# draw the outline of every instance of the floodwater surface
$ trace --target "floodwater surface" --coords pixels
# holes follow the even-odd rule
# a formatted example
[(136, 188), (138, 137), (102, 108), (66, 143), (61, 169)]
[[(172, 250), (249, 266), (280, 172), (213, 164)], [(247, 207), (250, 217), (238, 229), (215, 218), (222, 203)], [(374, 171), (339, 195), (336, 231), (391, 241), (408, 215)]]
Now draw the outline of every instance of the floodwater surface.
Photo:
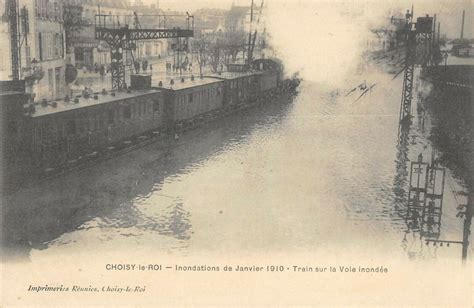
[[(416, 160), (419, 154), (429, 157), (430, 145), (421, 127), (414, 121), (405, 144), (398, 141), (398, 124), (401, 88), (401, 78), (393, 80), (391, 75), (377, 74), (367, 78), (367, 85), (376, 84), (366, 95), (359, 89), (346, 96), (349, 90), (361, 82), (355, 78), (344, 88), (336, 89), (306, 81), (301, 84), (298, 95), (291, 101), (277, 100), (235, 114), (182, 134), (178, 139), (150, 145), (79, 172), (22, 190), (7, 199), (7, 208), (4, 217), (4, 244), (12, 253), (32, 259), (47, 254), (80, 251), (142, 250), (180, 255), (191, 255), (204, 252), (233, 253), (286, 252), (331, 252), (350, 255), (355, 251), (392, 254), (401, 258), (430, 259), (442, 257), (460, 258), (461, 248), (453, 245), (449, 248), (426, 246), (419, 229), (406, 221), (406, 199), (410, 160)], [(455, 217), (459, 197), (452, 193), (459, 188), (448, 172), (439, 239), (458, 240), (462, 239), (462, 220)]]

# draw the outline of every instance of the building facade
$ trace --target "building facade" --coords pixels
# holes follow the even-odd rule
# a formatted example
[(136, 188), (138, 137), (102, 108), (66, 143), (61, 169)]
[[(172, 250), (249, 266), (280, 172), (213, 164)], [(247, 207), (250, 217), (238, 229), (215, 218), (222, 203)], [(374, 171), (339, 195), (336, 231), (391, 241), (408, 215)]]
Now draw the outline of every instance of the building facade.
[[(18, 18), (20, 26), (18, 30), (19, 34), (20, 72), (20, 79), (26, 80), (26, 92), (31, 94), (36, 101), (44, 99), (50, 100), (64, 97), (66, 89), (65, 80), (65, 59), (64, 30), (62, 16), (62, 1), (40, 0), (18, 0)], [(0, 37), (3, 43), (0, 48), (2, 54), (1, 58), (0, 75), (2, 80), (8, 80), (12, 79), (11, 72), (11, 56), (9, 23), (9, 19), (3, 19), (0, 27)]]
[[(92, 70), (96, 65), (100, 66), (102, 65), (106, 66), (111, 63), (110, 50), (106, 43), (95, 40), (94, 28), (98, 20), (96, 16), (100, 13), (101, 15), (105, 15), (101, 21), (105, 21), (108, 27), (121, 27), (125, 26), (134, 27), (134, 13), (152, 15), (154, 14), (159, 15), (161, 11), (154, 5), (147, 6), (141, 5), (130, 5), (129, 2), (121, 0), (69, 0), (82, 7), (82, 17), (88, 24), (76, 35), (73, 43), (74, 55), (74, 59), (73, 64), (80, 68), (85, 67)], [(137, 47), (134, 53), (134, 57), (139, 60), (147, 60), (156, 59), (167, 54), (168, 45), (166, 40), (151, 40), (137, 42)], [(139, 22), (142, 23), (142, 28), (148, 27), (157, 28), (161, 26), (157, 18), (147, 17), (139, 18)]]

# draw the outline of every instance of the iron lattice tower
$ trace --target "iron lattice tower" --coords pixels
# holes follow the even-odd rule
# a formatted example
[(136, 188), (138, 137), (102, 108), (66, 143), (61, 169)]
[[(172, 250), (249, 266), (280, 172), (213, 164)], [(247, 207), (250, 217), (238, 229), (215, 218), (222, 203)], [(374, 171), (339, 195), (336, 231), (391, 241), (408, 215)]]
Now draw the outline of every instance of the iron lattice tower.
[(411, 115), (411, 105), (413, 94), (413, 88), (414, 74), (416, 59), (416, 33), (410, 30), (407, 34), (406, 59), (402, 93), (400, 113), (400, 123), (404, 123), (408, 121)]
[(417, 23), (412, 23), (412, 15), (407, 21), (406, 29), (401, 30), (401, 34), (405, 35), (406, 41), (405, 69), (404, 76), (399, 119), (402, 126), (410, 122), (411, 116), (411, 106), (413, 95), (413, 87), (415, 68), (416, 64), (420, 64), (423, 68), (427, 66), (432, 56), (432, 32), (433, 18), (428, 16), (417, 18)]

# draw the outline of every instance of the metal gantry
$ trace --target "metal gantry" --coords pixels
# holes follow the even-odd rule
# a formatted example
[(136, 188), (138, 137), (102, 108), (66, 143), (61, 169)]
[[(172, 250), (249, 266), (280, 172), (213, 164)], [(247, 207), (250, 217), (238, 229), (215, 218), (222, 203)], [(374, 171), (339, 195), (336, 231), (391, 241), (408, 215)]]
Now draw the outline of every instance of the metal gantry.
[(96, 15), (95, 38), (106, 42), (109, 46), (111, 50), (111, 63), (112, 89), (123, 89), (126, 87), (125, 72), (125, 66), (123, 62), (124, 55), (124, 51), (132, 51), (136, 49), (136, 42), (140, 40), (169, 39), (172, 38), (188, 38), (194, 36), (194, 30), (189, 28), (187, 29), (176, 28), (170, 29), (131, 29), (128, 25), (115, 27), (115, 24), (107, 26), (105, 20), (111, 16), (107, 15), (100, 15)]
[(402, 93), (400, 113), (400, 123), (404, 123), (408, 121), (411, 114), (411, 104), (413, 96), (413, 88), (414, 74), (416, 59), (416, 33), (410, 30), (407, 34), (406, 59)]
[(440, 236), (442, 211), (443, 207), (443, 199), (445, 182), (446, 170), (445, 168), (440, 168), (436, 162), (432, 162), (428, 168), (426, 183), (425, 197), (422, 214), (422, 225), (427, 226), (424, 236)]
[[(424, 67), (428, 64), (431, 58), (432, 49), (431, 47), (433, 18), (428, 16), (418, 18), (416, 23), (412, 23), (412, 18), (413, 10), (412, 13), (407, 15), (407, 23), (405, 29), (399, 31), (400, 34), (405, 36), (406, 44), (405, 68), (399, 119), (401, 124), (405, 124), (409, 122), (411, 118), (411, 106), (413, 95), (413, 85), (415, 69), (415, 65), (420, 64)], [(417, 48), (421, 47), (423, 54), (418, 55)]]
[(442, 247), (444, 243), (449, 247), (450, 244), (456, 244), (461, 245), (462, 249), (461, 255), (463, 263), (465, 263), (468, 255), (469, 239), (471, 233), (470, 229), (472, 221), (472, 218), (474, 210), (474, 195), (469, 195), (467, 199), (467, 203), (462, 205), (458, 206), (458, 210), (460, 211), (457, 215), (458, 218), (464, 218), (463, 228), (463, 232), (462, 241), (448, 240), (430, 239), (426, 239), (426, 245), (430, 245), (428, 244), (431, 243), (436, 246), (438, 244)]
[[(441, 219), (443, 212), (443, 198), (445, 185), (446, 169), (439, 167), (433, 151), (431, 164), (423, 162), (423, 155), (419, 155), (418, 160), (411, 163), (408, 197), (405, 220), (410, 229), (417, 229), (420, 233), (421, 238), (425, 237), (426, 245), (431, 243), (435, 246), (458, 244), (462, 246), (462, 261), (467, 261), (470, 231), (474, 209), (474, 197), (471, 192), (466, 203), (458, 207), (459, 212), (457, 217), (464, 218), (463, 234), (462, 241), (439, 239), (441, 228)], [(403, 85), (400, 109), (399, 128), (399, 148), (406, 149), (411, 123), (411, 106), (413, 95), (413, 85), (416, 65), (420, 65), (423, 69), (430, 65), (437, 65), (433, 58), (435, 47), (433, 41), (435, 37), (433, 18), (428, 16), (418, 18), (416, 23), (412, 23), (413, 7), (411, 13), (407, 10), (406, 27), (397, 33), (405, 38), (406, 46), (406, 54)], [(398, 182), (402, 183), (404, 177), (403, 170), (406, 155), (403, 151), (398, 155), (405, 158), (397, 167), (400, 171)]]

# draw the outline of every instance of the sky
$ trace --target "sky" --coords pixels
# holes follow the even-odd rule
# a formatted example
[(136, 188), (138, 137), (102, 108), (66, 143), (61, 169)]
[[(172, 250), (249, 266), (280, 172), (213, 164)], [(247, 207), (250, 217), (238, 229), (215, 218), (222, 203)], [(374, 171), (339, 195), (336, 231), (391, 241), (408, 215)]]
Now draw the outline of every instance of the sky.
[[(345, 8), (357, 10), (364, 5), (367, 9), (366, 18), (377, 18), (384, 14), (391, 8), (398, 8), (404, 10), (414, 4), (415, 12), (415, 16), (426, 12), (431, 15), (438, 14), (438, 19), (441, 23), (442, 33), (446, 33), (450, 37), (454, 37), (459, 36), (461, 22), (462, 10), (466, 9), (465, 33), (465, 37), (474, 38), (473, 11), (473, 6), (472, 1), (468, 0), (387, 0), (382, 1), (372, 0), (350, 0), (332, 2), (344, 3)], [(250, 5), (251, 0), (141, 0), (146, 3), (159, 3), (159, 6), (165, 10), (187, 11), (192, 12), (201, 8), (212, 8), (229, 9), (233, 2), (237, 5), (246, 6)], [(309, 9), (317, 10), (318, 6), (329, 2), (318, 0), (264, 0), (269, 6), (280, 7), (295, 7), (305, 11)], [(303, 21), (297, 19), (287, 21), (287, 23), (299, 23)], [(261, 0), (253, 0), (258, 6)]]
[[(201, 8), (210, 8), (229, 9), (232, 4), (232, 0), (141, 0), (145, 3), (149, 3), (154, 4), (158, 3), (161, 8), (165, 10), (188, 11), (194, 11)], [(236, 5), (248, 5), (250, 4), (245, 4), (246, 2), (250, 3), (250, 1), (236, 0)], [(242, 4), (239, 3), (242, 2)]]
[[(299, 72), (303, 78), (310, 79), (317, 82), (340, 81), (346, 76), (354, 75), (369, 37), (374, 35), (370, 30), (376, 25), (389, 23), (390, 13), (394, 11), (404, 12), (414, 4), (415, 17), (438, 14), (438, 19), (441, 23), (441, 32), (452, 38), (459, 37), (461, 25), (462, 10), (466, 9), (465, 38), (473, 38), (472, 13), (472, 0), (293, 0), (265, 0), (267, 5), (265, 16), (266, 31), (271, 35), (270, 44), (275, 47), (277, 57), (283, 60), (287, 73)], [(159, 4), (162, 9), (167, 9), (193, 12), (200, 8), (214, 8), (229, 9), (232, 4), (233, 0), (160, 0)], [(235, 0), (235, 4), (241, 6), (250, 4), (252, 0)], [(255, 0), (256, 5), (260, 5), (260, 0)]]

